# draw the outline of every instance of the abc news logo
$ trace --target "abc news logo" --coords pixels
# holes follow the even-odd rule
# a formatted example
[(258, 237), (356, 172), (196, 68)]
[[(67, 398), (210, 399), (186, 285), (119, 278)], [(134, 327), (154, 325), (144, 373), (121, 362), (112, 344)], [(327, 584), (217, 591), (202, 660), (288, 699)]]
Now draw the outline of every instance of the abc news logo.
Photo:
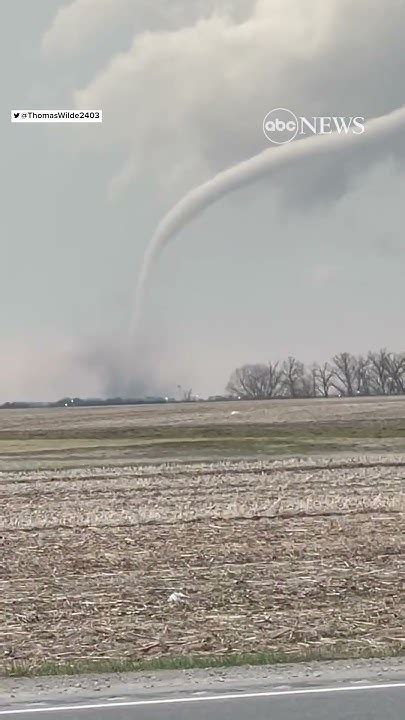
[(263, 126), (263, 130), (266, 137), (270, 142), (277, 144), (284, 144), (290, 142), (295, 139), (298, 135), (303, 136), (310, 134), (317, 135), (329, 134), (336, 132), (339, 134), (353, 132), (353, 134), (363, 134), (365, 130), (365, 117), (327, 116), (314, 116), (310, 117), (300, 116), (296, 116), (292, 111), (285, 108), (277, 108), (270, 111), (264, 119)]

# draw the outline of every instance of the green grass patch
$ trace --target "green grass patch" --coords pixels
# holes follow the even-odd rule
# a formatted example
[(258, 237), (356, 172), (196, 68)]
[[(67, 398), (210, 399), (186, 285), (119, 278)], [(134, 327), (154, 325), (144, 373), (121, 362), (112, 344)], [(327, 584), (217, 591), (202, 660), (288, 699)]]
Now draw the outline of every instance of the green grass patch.
[(336, 423), (302, 422), (293, 424), (281, 423), (266, 424), (242, 423), (230, 423), (211, 425), (172, 425), (126, 429), (108, 428), (92, 432), (88, 427), (83, 435), (77, 435), (75, 430), (69, 427), (63, 435), (60, 429), (42, 436), (34, 432), (22, 438), (16, 430), (11, 438), (4, 432), (0, 434), (0, 469), (39, 469), (47, 467), (63, 467), (80, 465), (129, 464), (141, 462), (174, 461), (203, 461), (229, 459), (322, 455), (344, 453), (392, 452), (397, 453), (405, 452), (405, 421), (393, 420), (384, 422)]
[(307, 648), (297, 652), (266, 651), (255, 653), (233, 653), (218, 655), (186, 655), (156, 658), (148, 660), (115, 660), (109, 659), (92, 661), (91, 659), (68, 663), (46, 662), (38, 666), (21, 663), (10, 664), (2, 673), (2, 677), (22, 677), (63, 676), (98, 673), (146, 672), (150, 671), (196, 669), (223, 668), (246, 666), (256, 666), (345, 659), (401, 657), (405, 656), (405, 649), (402, 644), (392, 644), (381, 649), (364, 647), (354, 650), (343, 643), (337, 643), (331, 648)]
[(100, 439), (110, 443), (120, 442), (161, 441), (209, 440), (231, 438), (284, 438), (297, 436), (329, 439), (352, 438), (405, 438), (405, 420), (394, 419), (385, 421), (377, 420), (350, 420), (330, 423), (309, 420), (296, 423), (281, 422), (277, 423), (244, 423), (239, 420), (212, 424), (178, 424), (131, 427), (125, 426), (114, 426), (98, 428), (86, 427), (81, 429), (67, 426), (45, 431), (36, 429), (30, 430), (0, 430), (0, 448), (14, 445), (19, 442), (31, 444), (48, 442), (73, 440), (77, 443), (90, 443)]

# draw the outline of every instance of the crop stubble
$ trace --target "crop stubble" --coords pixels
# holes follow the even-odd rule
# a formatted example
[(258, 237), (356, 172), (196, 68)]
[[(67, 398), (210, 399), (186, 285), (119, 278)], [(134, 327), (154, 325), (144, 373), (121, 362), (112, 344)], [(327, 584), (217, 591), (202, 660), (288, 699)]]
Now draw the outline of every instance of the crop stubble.
[[(401, 539), (404, 529), (404, 490), (405, 457), (263, 462), (246, 461), (50, 471), (0, 473), (0, 501), (5, 509), (1, 520), (0, 601), (0, 642), (3, 672), (22, 665), (33, 671), (45, 662), (64, 663), (95, 659), (139, 660), (186, 654), (203, 655), (273, 651), (295, 656), (321, 650), (359, 654), (366, 649), (377, 653), (396, 652), (404, 645), (404, 610), (401, 600)], [(185, 602), (177, 606), (167, 602), (173, 590), (186, 594)]]

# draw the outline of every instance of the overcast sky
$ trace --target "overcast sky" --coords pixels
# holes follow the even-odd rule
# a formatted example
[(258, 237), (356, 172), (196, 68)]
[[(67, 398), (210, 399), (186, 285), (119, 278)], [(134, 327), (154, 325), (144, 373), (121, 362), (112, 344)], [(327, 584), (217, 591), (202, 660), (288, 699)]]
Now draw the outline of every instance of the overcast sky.
[[(306, 163), (303, 170), (266, 179), (225, 199), (187, 227), (166, 250), (150, 282), (143, 323), (145, 342), (135, 359), (123, 358), (123, 346), (142, 254), (162, 215), (189, 189), (223, 169), (270, 146), (261, 129), (264, 116), (272, 107), (289, 107), (300, 115), (359, 115), (371, 118), (405, 105), (405, 0), (167, 0), (3, 0), (0, 7), (2, 87), (1, 257), (0, 310), (0, 401), (22, 398), (54, 399), (62, 395), (89, 395), (122, 392), (173, 392), (179, 383), (202, 395), (222, 392), (232, 370), (240, 364), (295, 355), (304, 361), (325, 360), (338, 351), (362, 352), (383, 347), (405, 352), (404, 142), (387, 143), (386, 153), (370, 153), (365, 161)], [(11, 125), (10, 108), (54, 109), (103, 109), (103, 125)]]

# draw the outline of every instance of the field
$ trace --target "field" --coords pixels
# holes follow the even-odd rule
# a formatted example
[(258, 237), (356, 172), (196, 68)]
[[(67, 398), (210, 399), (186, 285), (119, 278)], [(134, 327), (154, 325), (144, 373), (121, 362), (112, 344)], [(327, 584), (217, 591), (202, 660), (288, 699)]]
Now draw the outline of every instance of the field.
[(91, 662), (123, 668), (140, 663), (230, 661), (250, 657), (272, 660), (397, 654), (404, 651), (404, 607), (401, 601), (401, 546), (405, 525), (405, 399), (258, 403), (200, 404), (170, 406), (36, 411), (5, 411), (0, 413), (0, 619), (0, 670), (5, 673), (50, 672), (91, 667)]
[(301, 456), (314, 453), (405, 452), (405, 398), (392, 398), (311, 400), (258, 402), (210, 403), (102, 408), (68, 408), (26, 411), (0, 411), (0, 469), (72, 467), (107, 464), (121, 465), (141, 462), (207, 460), (228, 458)]

